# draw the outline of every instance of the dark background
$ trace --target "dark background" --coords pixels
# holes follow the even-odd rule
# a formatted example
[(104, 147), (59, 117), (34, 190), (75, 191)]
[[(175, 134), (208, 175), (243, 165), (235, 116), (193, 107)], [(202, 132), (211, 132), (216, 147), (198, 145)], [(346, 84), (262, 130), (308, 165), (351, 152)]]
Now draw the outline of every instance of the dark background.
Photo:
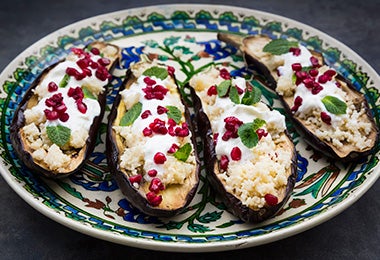
[[(342, 213), (327, 222), (300, 234), (272, 243), (247, 249), (223, 252), (188, 254), (149, 251), (115, 244), (87, 236), (60, 225), (39, 213), (22, 200), (0, 177), (0, 259), (88, 259), (117, 258), (134, 259), (138, 258), (161, 259), (194, 259), (230, 258), (241, 259), (245, 258), (262, 259), (380, 259), (380, 204), (377, 196), (380, 192), (379, 181), (373, 187), (353, 205)], [(353, 49), (362, 57), (379, 73), (380, 69), (380, 2), (375, 0), (344, 0), (282, 1), (237, 0), (233, 1), (195, 1), (200, 3), (232, 5), (265, 11), (290, 18), (309, 25), (326, 33)], [(109, 0), (95, 1), (80, 1), (68, 0), (52, 1), (40, 0), (36, 1), (2, 0), (0, 4), (0, 72), (23, 50), (46, 35), (71, 23), (100, 14), (147, 5), (173, 3), (169, 1), (113, 1)]]

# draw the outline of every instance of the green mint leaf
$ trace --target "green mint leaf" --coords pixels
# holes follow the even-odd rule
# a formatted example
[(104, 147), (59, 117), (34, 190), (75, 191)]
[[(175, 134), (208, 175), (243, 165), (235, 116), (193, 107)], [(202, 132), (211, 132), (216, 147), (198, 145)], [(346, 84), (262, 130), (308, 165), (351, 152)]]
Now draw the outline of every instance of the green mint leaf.
[(259, 139), (257, 134), (253, 126), (253, 123), (245, 123), (238, 128), (238, 134), (242, 142), (246, 147), (251, 148), (252, 148), (258, 144)]
[(256, 131), (257, 130), (266, 124), (266, 121), (262, 119), (256, 118), (255, 120), (254, 118), (253, 125), (253, 129)]
[(177, 124), (180, 123), (180, 122), (182, 118), (182, 113), (180, 109), (179, 109), (175, 106), (166, 106), (167, 110), (168, 109), (167, 113), (168, 117), (174, 120)]
[(155, 77), (160, 79), (163, 80), (168, 77), (168, 73), (166, 68), (165, 68), (154, 66), (149, 68), (143, 72), (143, 75), (148, 76), (148, 77), (155, 76)]
[(83, 93), (85, 98), (94, 99), (96, 100), (97, 98), (88, 88), (83, 86), (82, 89)]
[(321, 100), (328, 112), (329, 112), (336, 115), (344, 114), (346, 113), (347, 105), (345, 102), (333, 96), (326, 96)]
[(70, 139), (71, 133), (71, 132), (70, 128), (60, 125), (56, 126), (47, 126), (46, 129), (48, 137), (52, 142), (60, 147), (64, 146)]
[(240, 99), (237, 88), (233, 86), (230, 88), (229, 95), (230, 99), (233, 103), (238, 104), (240, 104)]
[(192, 150), (190, 143), (186, 143), (186, 144), (179, 148), (173, 155), (175, 158), (181, 161), (185, 162), (188, 158)]
[(276, 39), (269, 42), (269, 43), (264, 46), (263, 51), (266, 52), (270, 53), (274, 55), (279, 55), (287, 53), (291, 47), (297, 47), (298, 45), (298, 43), (294, 41), (290, 41), (283, 39)]
[(241, 103), (245, 105), (252, 105), (258, 103), (261, 99), (262, 93), (260, 89), (256, 87), (252, 86), (252, 88), (247, 88), (246, 91), (243, 96)]
[(70, 78), (71, 77), (67, 74), (66, 73), (62, 79), (59, 84), (59, 88), (63, 88), (66, 87)]
[(132, 106), (122, 117), (119, 125), (122, 126), (128, 126), (132, 125), (134, 121), (138, 118), (142, 111), (142, 103), (138, 102)]
[(217, 87), (218, 96), (221, 97), (223, 97), (227, 95), (229, 88), (231, 85), (231, 80), (224, 80), (224, 81), (220, 83)]

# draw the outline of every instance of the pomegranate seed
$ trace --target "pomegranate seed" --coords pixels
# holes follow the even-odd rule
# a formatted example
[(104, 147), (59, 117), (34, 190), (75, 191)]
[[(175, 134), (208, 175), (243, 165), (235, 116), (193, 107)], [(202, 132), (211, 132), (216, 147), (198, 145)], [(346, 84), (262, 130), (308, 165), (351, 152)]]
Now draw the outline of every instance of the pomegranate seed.
[(213, 137), (214, 145), (216, 145), (219, 134), (220, 133), (214, 133)]
[(315, 68), (320, 67), (319, 61), (316, 57), (312, 56), (310, 57), (310, 61), (313, 67)]
[(244, 90), (237, 86), (235, 86), (239, 95), (243, 94), (244, 92)]
[(76, 62), (78, 66), (82, 69), (87, 68), (89, 65), (89, 60), (85, 58), (84, 58), (82, 59), (81, 59)]
[(84, 50), (79, 48), (71, 48), (71, 51), (75, 54), (79, 56), (83, 54), (84, 54)]
[(220, 168), (224, 171), (226, 171), (228, 167), (229, 161), (228, 157), (226, 155), (222, 155), (220, 161)]
[(295, 71), (301, 71), (302, 69), (302, 65), (299, 63), (293, 63), (292, 66), (292, 70)]
[(107, 70), (103, 67), (98, 67), (95, 73), (95, 75), (99, 80), (104, 81), (111, 78), (111, 76)]
[(232, 132), (231, 131), (227, 131), (223, 134), (222, 139), (224, 141), (228, 141), (232, 136)]
[(91, 49), (91, 53), (95, 55), (99, 55), (100, 54), (100, 50), (98, 48), (94, 47), (92, 48)]
[(142, 175), (140, 174), (136, 174), (138, 175), (131, 176), (129, 177), (129, 181), (133, 183), (135, 182), (140, 183), (142, 180)]
[(157, 174), (158, 173), (157, 170), (153, 169), (150, 170), (146, 173), (151, 177), (155, 177)]
[(148, 192), (146, 195), (146, 197), (148, 201), (151, 206), (158, 206), (162, 201), (162, 197), (161, 195), (157, 195), (153, 192)]
[(289, 52), (292, 52), (294, 56), (299, 56), (301, 53), (301, 49), (296, 47), (290, 47), (289, 50)]
[(324, 74), (318, 77), (318, 82), (322, 84), (326, 83), (329, 79), (330, 78), (326, 75)]
[(152, 130), (147, 127), (145, 128), (144, 128), (142, 132), (143, 132), (143, 134), (145, 137), (153, 135), (152, 134)]
[(151, 181), (149, 188), (149, 190), (157, 194), (158, 193), (166, 188), (165, 187), (164, 185), (159, 178), (153, 178)]
[(214, 85), (212, 86), (208, 89), (207, 94), (208, 96), (217, 95), (217, 87)]
[(310, 78), (306, 78), (302, 81), (306, 87), (310, 89), (311, 88), (314, 86), (314, 81)]
[(329, 125), (331, 125), (331, 117), (325, 112), (321, 112), (320, 117), (321, 115), (321, 120), (325, 123)]
[(157, 112), (160, 116), (160, 114), (164, 114), (164, 113), (168, 112), (168, 109), (162, 106), (158, 106), (157, 108)]
[(174, 121), (175, 120), (171, 118), (167, 120), (169, 121), (168, 122), (169, 126), (172, 126), (173, 127), (177, 125), (178, 124)]
[(267, 194), (264, 196), (266, 203), (270, 206), (274, 206), (278, 204), (278, 200), (277, 196), (271, 194)]
[(55, 120), (59, 119), (59, 115), (58, 112), (49, 110), (50, 109), (45, 109), (44, 112), (45, 115), (47, 120)]
[(337, 81), (336, 80), (335, 85), (339, 88), (341, 88), (341, 83)]
[(231, 78), (230, 74), (227, 69), (224, 68), (220, 70), (220, 77), (226, 80), (229, 80)]
[(83, 71), (82, 75), (84, 75), (90, 77), (92, 76), (92, 74), (91, 70), (87, 68), (83, 68), (82, 71)]
[(99, 60), (98, 58), (98, 63), (102, 66), (106, 67), (107, 66), (111, 63), (109, 59), (107, 58), (100, 58)]
[(144, 119), (145, 119), (151, 115), (152, 115), (150, 110), (146, 110), (141, 114), (141, 118)]
[(89, 65), (92, 69), (96, 69), (100, 66), (99, 65), (98, 63), (91, 60), (90, 61)]
[(167, 66), (167, 71), (169, 75), (173, 77), (175, 72), (175, 68), (171, 66)]
[(145, 83), (149, 86), (152, 86), (156, 84), (156, 81), (148, 77), (146, 77), (143, 79), (144, 83)]
[(312, 94), (315, 95), (319, 93), (319, 92), (323, 90), (323, 87), (316, 82), (314, 82), (314, 85), (312, 89)]
[(69, 117), (69, 114), (67, 113), (63, 113), (59, 115), (59, 120), (63, 122), (64, 122), (68, 121)]
[(297, 71), (296, 73), (296, 77), (299, 79), (303, 80), (303, 79), (307, 78), (307, 72), (303, 71)]
[(70, 76), (76, 77), (75, 78), (79, 76), (80, 74), (75, 68), (69, 67), (66, 69), (66, 73)]
[(81, 102), (77, 102), (77, 109), (83, 114), (85, 114), (87, 110), (87, 105), (85, 103)]
[(155, 163), (158, 164), (164, 164), (166, 160), (167, 160), (165, 155), (163, 153), (159, 152), (158, 152), (154, 155), (154, 159), (153, 157)]
[(56, 102), (55, 102), (51, 99), (46, 99), (45, 101), (45, 105), (48, 107), (52, 107), (56, 106)]
[(173, 126), (169, 126), (168, 129), (168, 131), (169, 135), (174, 136), (176, 136), (176, 134)]
[(256, 132), (258, 136), (259, 140), (263, 137), (266, 137), (268, 135), (268, 131), (267, 133), (264, 129), (257, 129)]
[(319, 74), (318, 70), (316, 69), (311, 69), (309, 72), (310, 76), (315, 77)]
[(61, 114), (62, 113), (64, 113), (67, 109), (66, 105), (62, 103), (61, 104), (55, 107), (54, 106), (54, 110)]
[(180, 147), (176, 144), (174, 142), (167, 152), (171, 154), (176, 152), (179, 148)]
[(186, 127), (185, 129), (181, 129), (177, 134), (178, 137), (185, 137), (189, 135), (189, 131)]
[(302, 101), (303, 101), (302, 97), (298, 96), (297, 96), (294, 101), (294, 105), (301, 106), (302, 105)]
[(329, 77), (332, 77), (336, 75), (336, 71), (330, 69), (325, 72), (323, 73)]
[(231, 151), (230, 156), (231, 154), (231, 159), (235, 161), (239, 161), (241, 158), (242, 153), (239, 147), (234, 147)]
[(49, 83), (48, 86), (48, 91), (50, 92), (54, 92), (58, 90), (58, 85), (54, 82), (53, 81)]

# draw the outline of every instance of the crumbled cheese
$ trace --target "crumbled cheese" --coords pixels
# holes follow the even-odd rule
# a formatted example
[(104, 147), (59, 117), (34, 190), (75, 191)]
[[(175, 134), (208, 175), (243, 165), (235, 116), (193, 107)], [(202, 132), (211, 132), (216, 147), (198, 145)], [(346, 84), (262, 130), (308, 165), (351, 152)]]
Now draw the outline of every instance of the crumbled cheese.
[(167, 185), (170, 184), (183, 184), (188, 177), (194, 172), (194, 169), (195, 159), (193, 155), (189, 156), (188, 160), (185, 162), (180, 161), (175, 158), (171, 156), (168, 156), (166, 161), (164, 165), (165, 172), (166, 173), (162, 175), (162, 182)]
[(49, 169), (53, 171), (56, 170), (60, 168), (64, 168), (69, 164), (71, 160), (70, 156), (67, 155), (63, 153), (59, 147), (55, 144), (53, 144), (47, 151), (47, 153), (45, 157), (44, 156), (44, 161), (47, 165)]
[(87, 130), (82, 128), (80, 129), (75, 130), (77, 131), (72, 132), (70, 138), (69, 145), (74, 148), (81, 148), (84, 146), (89, 135), (88, 131), (85, 131)]
[(144, 161), (144, 151), (142, 146), (133, 146), (135, 147), (126, 148), (123, 154), (121, 155), (120, 160), (120, 167), (132, 173), (132, 175), (139, 174), (140, 172), (140, 168)]

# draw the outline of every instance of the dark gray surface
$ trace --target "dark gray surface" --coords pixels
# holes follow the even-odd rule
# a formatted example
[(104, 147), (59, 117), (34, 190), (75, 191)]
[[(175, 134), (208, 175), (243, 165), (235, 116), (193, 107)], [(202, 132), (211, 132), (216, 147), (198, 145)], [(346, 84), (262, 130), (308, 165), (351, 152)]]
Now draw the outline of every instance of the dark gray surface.
[[(380, 192), (379, 181), (357, 202), (345, 211), (329, 221), (303, 233), (272, 243), (247, 249), (215, 253), (191, 254), (170, 253), (150, 251), (114, 244), (84, 235), (63, 226), (47, 218), (29, 206), (6, 183), (0, 176), (0, 201), (1, 209), (0, 232), (0, 259), (77, 259), (124, 258), (129, 259), (142, 258), (159, 259), (228, 258), (241, 259), (245, 258), (262, 259), (282, 258), (287, 259), (378, 259), (380, 255), (380, 204), (377, 196)], [(294, 19), (319, 29), (347, 45), (358, 53), (379, 73), (380, 63), (380, 1), (360, 0), (337, 1), (325, 0), (301, 1), (294, 0), (284, 1), (234, 0), (236, 1), (197, 1), (197, 3), (222, 4), (230, 4), (269, 12)], [(72, 0), (48, 1), (40, 0), (36, 1), (2, 0), (0, 4), (0, 71), (20, 53), (26, 48), (44, 36), (64, 26), (82, 19), (109, 12), (152, 4), (173, 3), (168, 1), (149, 1), (145, 0), (135, 1), (76, 1)]]

